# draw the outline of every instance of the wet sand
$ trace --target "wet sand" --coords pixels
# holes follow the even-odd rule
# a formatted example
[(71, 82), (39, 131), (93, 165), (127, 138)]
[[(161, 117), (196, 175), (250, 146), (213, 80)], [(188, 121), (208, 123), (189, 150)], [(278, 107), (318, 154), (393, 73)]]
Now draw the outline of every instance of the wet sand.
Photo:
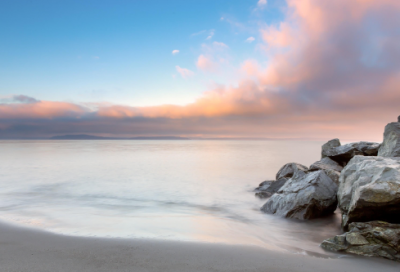
[(59, 235), (0, 223), (0, 272), (55, 272), (88, 271), (92, 272), (129, 271), (169, 271), (173, 272), (190, 271), (262, 271), (270, 272), (291, 271), (301, 272), (320, 271), (348, 272), (389, 271), (398, 272), (400, 268), (400, 263), (377, 259), (360, 258), (356, 257), (336, 259), (329, 259), (271, 251), (258, 247), (200, 243), (131, 239), (85, 238)]

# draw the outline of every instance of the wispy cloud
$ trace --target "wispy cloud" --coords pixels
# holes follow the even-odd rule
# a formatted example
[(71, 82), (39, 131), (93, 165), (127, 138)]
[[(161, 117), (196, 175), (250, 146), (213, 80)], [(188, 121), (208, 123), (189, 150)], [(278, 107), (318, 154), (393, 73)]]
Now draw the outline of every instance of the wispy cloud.
[(179, 67), (181, 66), (176, 66), (176, 69), (178, 73), (183, 77), (181, 78), (185, 78), (185, 79), (193, 76), (194, 74), (194, 72), (190, 71), (191, 70), (184, 68)]
[(221, 42), (214, 41), (213, 44), (214, 47), (223, 48), (229, 48), (225, 43)]
[(245, 41), (249, 43), (251, 43), (256, 39), (254, 37), (250, 37), (245, 40)]
[(209, 34), (206, 39), (207, 40), (208, 40), (212, 39), (215, 34), (215, 30), (211, 30)]
[(260, 7), (265, 7), (267, 4), (267, 0), (260, 0), (257, 2), (257, 6)]
[(202, 30), (198, 32), (196, 32), (191, 34), (190, 36), (197, 36), (203, 34), (207, 32), (207, 30)]
[(176, 55), (181, 51), (177, 50), (173, 50), (172, 53), (174, 55)]

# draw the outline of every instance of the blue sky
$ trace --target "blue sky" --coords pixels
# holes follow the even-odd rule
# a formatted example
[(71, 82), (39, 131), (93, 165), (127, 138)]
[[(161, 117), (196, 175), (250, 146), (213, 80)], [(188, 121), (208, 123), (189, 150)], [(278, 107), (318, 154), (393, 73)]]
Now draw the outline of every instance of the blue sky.
[[(261, 23), (278, 23), (282, 18), (283, 1), (270, 1), (262, 8), (258, 7), (257, 0), (236, 0), (232, 1), (212, 0), (143, 1), (99, 0), (38, 1), (4, 0), (0, 2), (0, 75), (0, 96), (22, 94), (44, 100), (80, 102), (105, 102), (138, 106), (169, 104), (183, 105), (193, 101), (203, 92), (215, 84), (235, 84), (235, 69), (244, 59), (265, 57), (257, 47), (259, 39), (258, 29)], [(224, 43), (227, 47), (222, 54), (228, 64), (215, 73), (206, 73), (195, 67), (198, 57), (213, 46), (213, 42)], [(176, 66), (190, 70), (195, 74), (189, 78), (182, 78), (176, 70)], [(245, 41), (250, 37), (256, 38), (252, 43)], [(179, 50), (178, 54), (173, 55), (172, 50)]]
[(172, 0), (166, 1), (78, 0), (37, 0), (33, 1), (1, 0), (0, 6), (0, 139), (29, 138), (43, 138), (65, 134), (93, 134), (101, 136), (159, 136), (303, 138), (328, 140), (335, 137), (348, 140), (381, 140), (384, 124), (397, 119), (400, 99), (400, 0), (326, 0)]

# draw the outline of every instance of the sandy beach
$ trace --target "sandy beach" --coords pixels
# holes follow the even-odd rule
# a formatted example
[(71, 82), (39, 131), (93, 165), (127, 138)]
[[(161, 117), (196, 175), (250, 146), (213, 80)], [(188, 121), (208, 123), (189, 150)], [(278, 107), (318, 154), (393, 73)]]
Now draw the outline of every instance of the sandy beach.
[(5, 272), (41, 272), (88, 271), (92, 272), (127, 271), (169, 271), (173, 272), (188, 271), (277, 271), (294, 271), (298, 272), (321, 271), (364, 272), (371, 271), (399, 271), (400, 265), (399, 263), (384, 260), (353, 257), (341, 259), (329, 259), (269, 251), (262, 248), (247, 246), (236, 246), (216, 244), (129, 239), (86, 238), (65, 236), (0, 223), (0, 271)]

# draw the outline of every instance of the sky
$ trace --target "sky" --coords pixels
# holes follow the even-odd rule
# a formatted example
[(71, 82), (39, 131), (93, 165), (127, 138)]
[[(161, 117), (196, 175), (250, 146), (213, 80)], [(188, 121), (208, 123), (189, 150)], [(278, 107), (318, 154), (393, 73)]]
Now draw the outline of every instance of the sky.
[(35, 0), (2, 0), (0, 6), (0, 139), (41, 138), (67, 134), (87, 134), (118, 137), (147, 136), (227, 137), (329, 139), (381, 141), (384, 127), (387, 123), (395, 121), (400, 113), (400, 0), (341, 0), (331, 1), (309, 0), (174, 0), (168, 1), (78, 0)]

